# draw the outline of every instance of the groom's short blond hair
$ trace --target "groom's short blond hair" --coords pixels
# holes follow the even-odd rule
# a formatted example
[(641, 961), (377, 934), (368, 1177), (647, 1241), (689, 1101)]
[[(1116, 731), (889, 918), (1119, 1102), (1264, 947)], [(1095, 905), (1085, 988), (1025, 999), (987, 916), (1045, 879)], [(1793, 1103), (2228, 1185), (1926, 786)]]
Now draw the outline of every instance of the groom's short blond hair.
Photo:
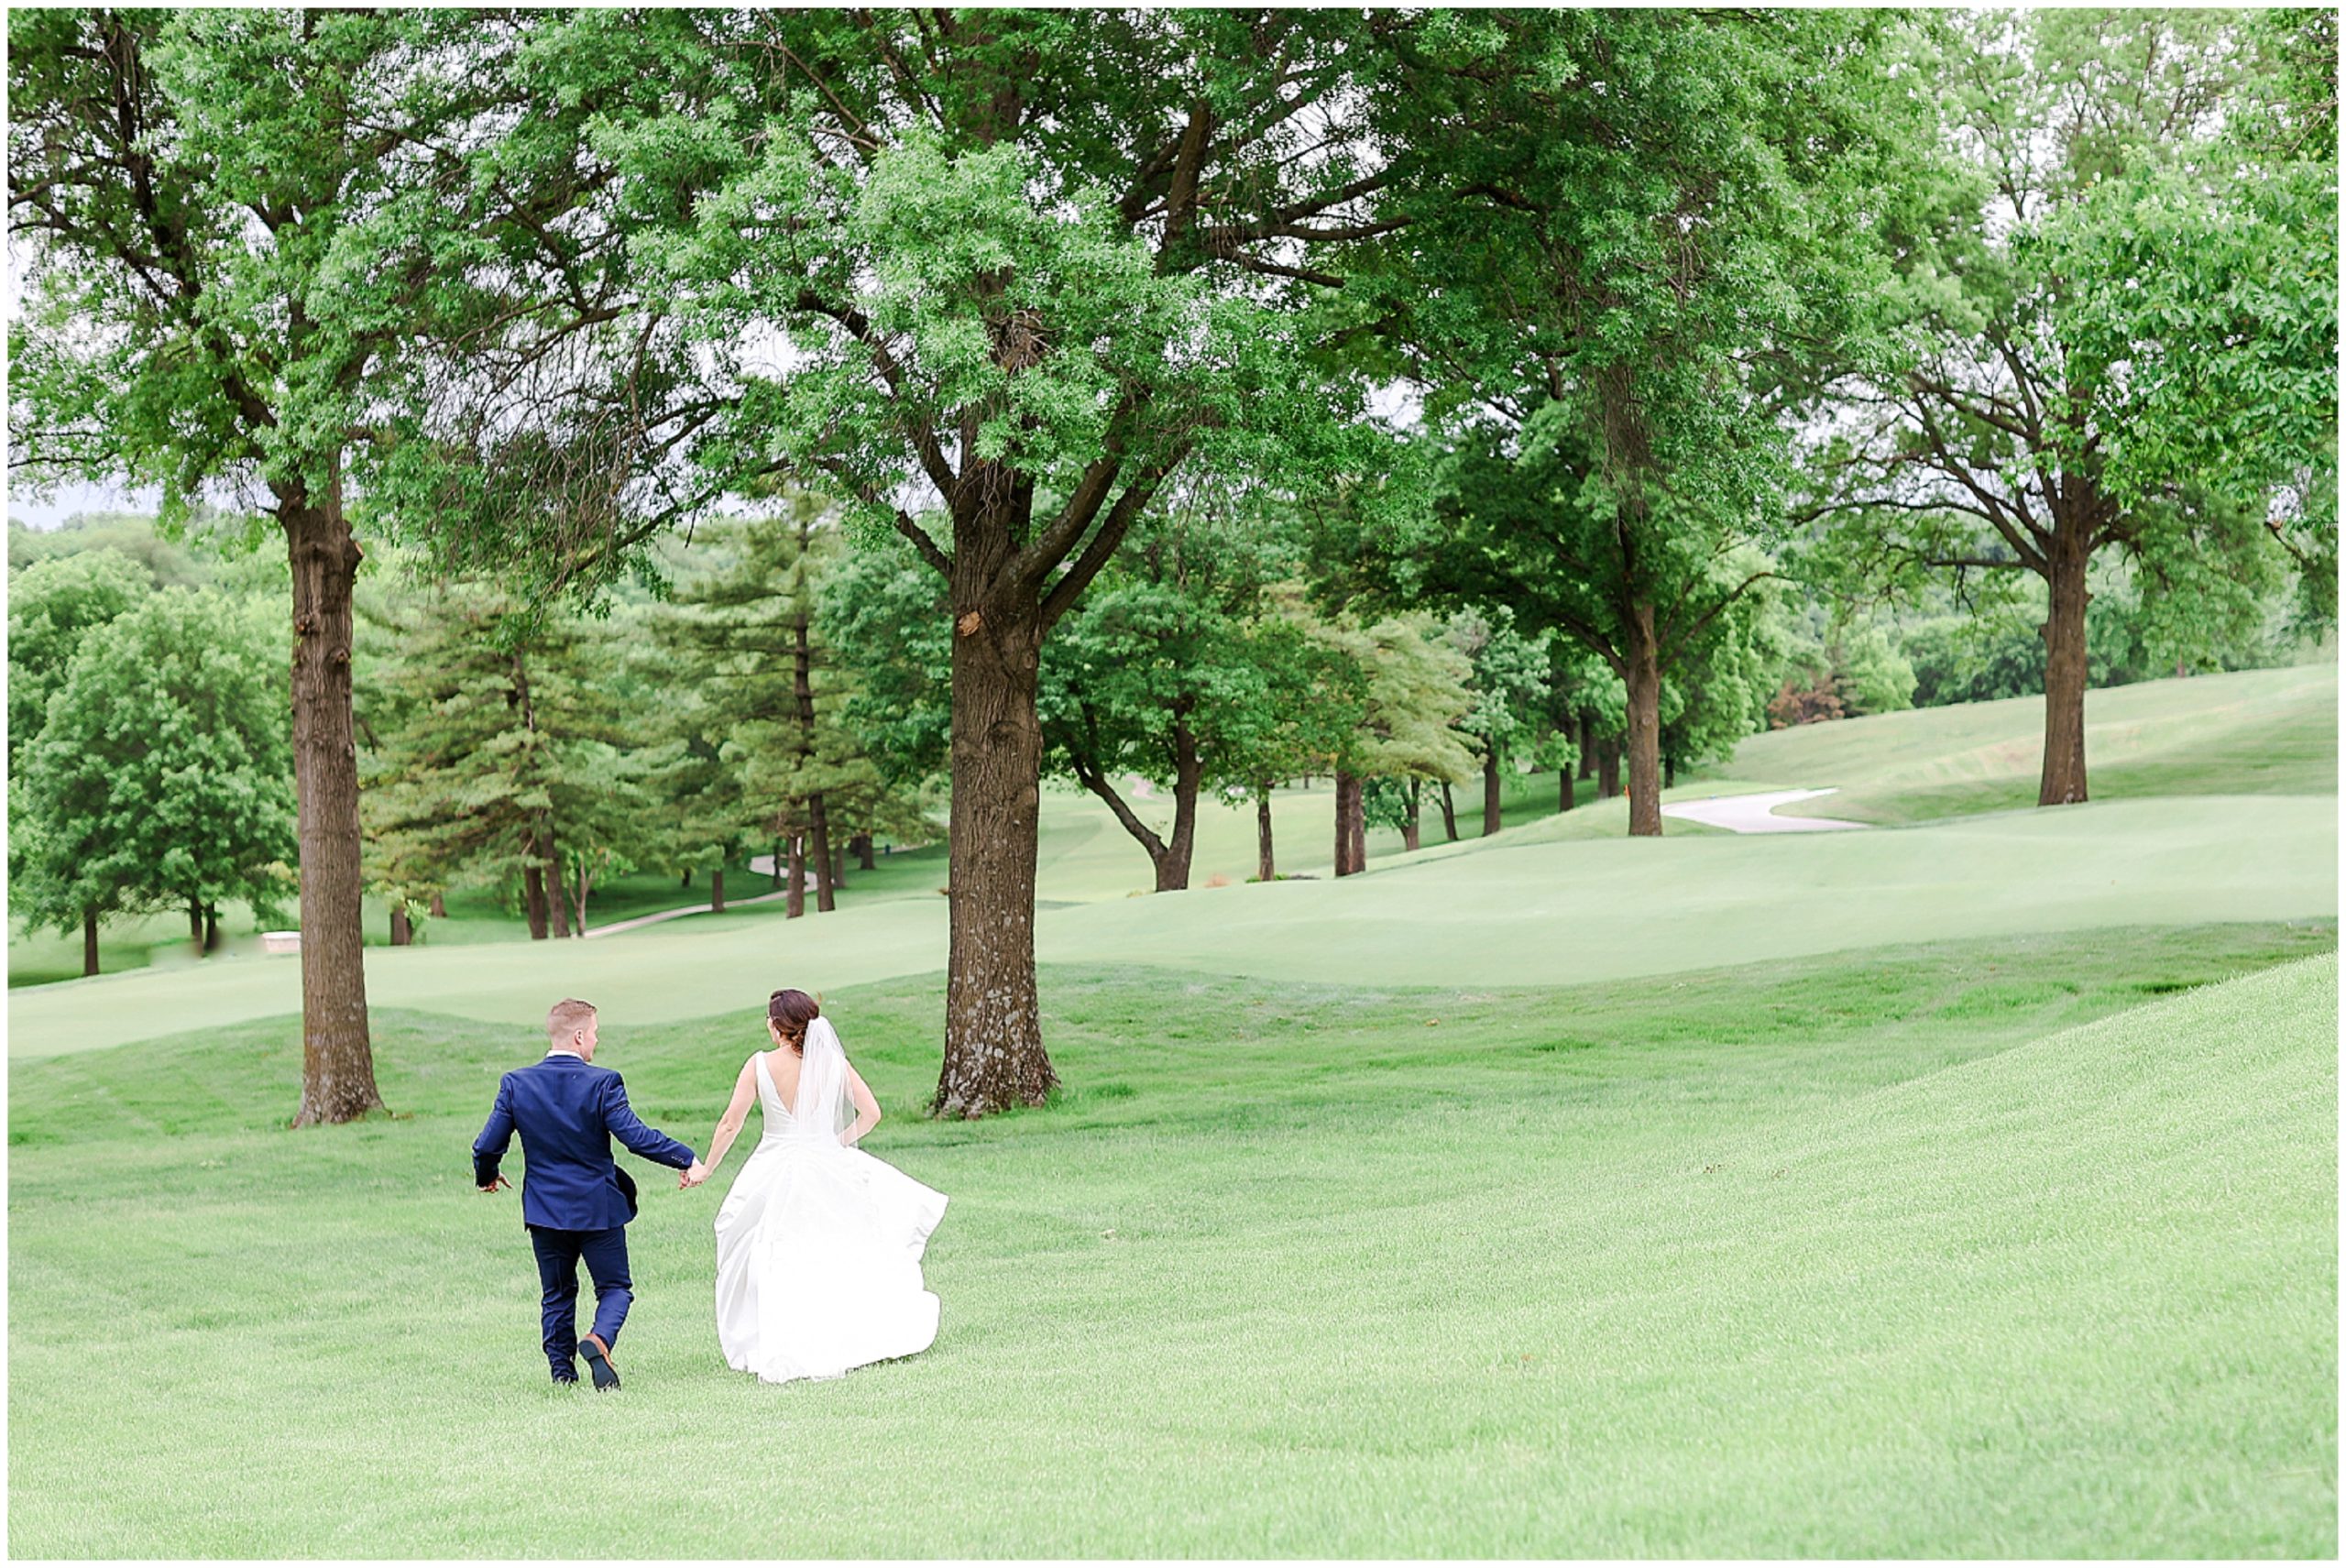
[(585, 1028), (597, 1016), (597, 1009), (591, 1004), (576, 999), (565, 999), (556, 1003), (550, 1011), (547, 1025), (550, 1038), (559, 1041), (567, 1038)]

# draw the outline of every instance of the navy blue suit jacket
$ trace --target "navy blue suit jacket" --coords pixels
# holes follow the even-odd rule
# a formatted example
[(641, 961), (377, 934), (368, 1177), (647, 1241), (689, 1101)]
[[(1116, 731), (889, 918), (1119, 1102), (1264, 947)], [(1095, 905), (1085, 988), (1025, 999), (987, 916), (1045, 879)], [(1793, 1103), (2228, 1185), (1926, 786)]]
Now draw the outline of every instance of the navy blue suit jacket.
[(503, 1075), (493, 1109), (473, 1148), (477, 1186), (493, 1183), (512, 1135), (519, 1132), (525, 1163), (521, 1207), (526, 1225), (593, 1232), (624, 1225), (635, 1215), (634, 1185), (616, 1165), (609, 1144), (613, 1136), (642, 1158), (683, 1170), (696, 1160), (694, 1149), (644, 1124), (630, 1107), (619, 1074), (560, 1053)]

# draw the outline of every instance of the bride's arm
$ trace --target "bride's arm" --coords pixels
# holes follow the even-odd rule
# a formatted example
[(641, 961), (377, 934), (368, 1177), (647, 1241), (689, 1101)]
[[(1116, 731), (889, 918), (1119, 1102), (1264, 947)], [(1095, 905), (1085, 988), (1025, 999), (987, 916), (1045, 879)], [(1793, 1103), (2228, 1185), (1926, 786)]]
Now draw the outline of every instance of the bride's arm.
[(756, 1058), (754, 1055), (743, 1065), (730, 1101), (713, 1132), (706, 1168), (711, 1176), (715, 1173), (744, 1124), (750, 1105), (756, 1097), (755, 1073)]
[(848, 1089), (857, 1112), (854, 1123), (839, 1134), (839, 1140), (843, 1146), (852, 1146), (876, 1125), (882, 1117), (876, 1100), (860, 1077), (850, 1066), (848, 1070)]

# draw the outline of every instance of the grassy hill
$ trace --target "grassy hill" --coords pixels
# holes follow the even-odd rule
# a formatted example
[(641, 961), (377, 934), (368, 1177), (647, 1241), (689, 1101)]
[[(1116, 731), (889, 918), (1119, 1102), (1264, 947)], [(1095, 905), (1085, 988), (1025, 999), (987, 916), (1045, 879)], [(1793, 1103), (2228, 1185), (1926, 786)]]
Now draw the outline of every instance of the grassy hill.
[[(1045, 908), (1036, 925), (1044, 962), (1150, 964), (1178, 971), (1360, 984), (1552, 984), (1701, 968), (1939, 937), (2079, 929), (2116, 924), (2335, 918), (2338, 850), (2334, 801), (2284, 796), (2131, 801), (1974, 818), (1885, 834), (1540, 840), (1539, 827), (1375, 869), (1360, 879), (1243, 885)], [(776, 984), (828, 990), (939, 970), (946, 958), (947, 904), (925, 880), (903, 896), (848, 900), (835, 915), (787, 922), (754, 913), (679, 921), (590, 942), (368, 949), (372, 1003), (530, 1026), (556, 996), (584, 994), (621, 1022), (755, 1014)], [(93, 1048), (296, 1012), (299, 974), (292, 959), (241, 959), (186, 969), (143, 970), (10, 993), (11, 1058)]]
[[(2337, 795), (2339, 668), (2325, 663), (2149, 682), (2093, 691), (2086, 696), (2088, 784), (2095, 801), (2185, 795)], [(1840, 793), (1794, 810), (1895, 825), (2035, 805), (2041, 762), (2044, 712), (2042, 698), (2030, 697), (1888, 714), (1774, 731), (1749, 738), (1716, 775), (1777, 787), (1836, 787)]]
[[(18, 1555), (1201, 1555), (2328, 1556), (2336, 1552), (2336, 964), (2331, 927), (2231, 925), (1945, 941), (1557, 988), (1328, 986), (1113, 968), (1054, 969), (1045, 992), (1069, 1097), (1049, 1113), (940, 1126), (904, 1114), (935, 1080), (936, 977), (834, 993), (848, 1047), (892, 1113), (872, 1146), (954, 1199), (927, 1264), (946, 1324), (932, 1352), (830, 1384), (762, 1387), (723, 1369), (709, 1324), (710, 1219), (734, 1168), (693, 1195), (647, 1181), (619, 1396), (551, 1390), (536, 1354), (535, 1282), (511, 1201), (472, 1192), (464, 1154), (499, 1072), (534, 1049), (521, 1030), (405, 1012), (381, 1021), (387, 1092), (404, 1118), (293, 1135), (280, 1129), (298, 1040), (274, 1022), (12, 1068), (9, 1548)], [(700, 1143), (756, 1027), (739, 1019), (609, 1025), (604, 1049), (653, 1123)], [(612, 1484), (543, 1487), (587, 1464)]]

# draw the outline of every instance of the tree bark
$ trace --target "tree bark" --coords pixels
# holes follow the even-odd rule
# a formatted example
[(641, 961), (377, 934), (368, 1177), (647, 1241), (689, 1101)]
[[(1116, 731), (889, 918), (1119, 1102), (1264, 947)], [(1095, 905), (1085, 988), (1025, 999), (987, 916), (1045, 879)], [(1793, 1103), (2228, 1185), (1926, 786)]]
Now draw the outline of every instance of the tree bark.
[(2071, 530), (2064, 528), (2048, 551), (2049, 612), (2040, 630), (2046, 648), (2045, 734), (2039, 806), (2081, 803), (2088, 799), (2085, 747), (2084, 702), (2088, 675), (2086, 622), (2089, 595), (2087, 585), (2088, 555)]
[(207, 954), (219, 950), (222, 945), (216, 904), (206, 904), (203, 940), (203, 949)]
[(1599, 799), (1617, 798), (1620, 794), (1620, 773), (1621, 745), (1617, 737), (1608, 735), (1597, 741), (1597, 777)]
[(1454, 843), (1459, 839), (1454, 799), (1451, 783), (1446, 780), (1442, 783), (1440, 796), (1442, 818), (1447, 840)]
[(389, 942), (392, 947), (404, 947), (411, 944), (411, 927), (408, 912), (403, 903), (395, 903), (389, 911)]
[(1646, 603), (1632, 605), (1628, 634), (1628, 750), (1630, 836), (1661, 836), (1660, 794), (1659, 646), (1654, 629), (1653, 606)]
[(933, 1113), (970, 1118), (1015, 1106), (1040, 1106), (1058, 1081), (1042, 1039), (1035, 966), (1034, 925), (1042, 734), (1036, 706), (1040, 647), (1045, 630), (1037, 588), (1019, 579), (1009, 563), (1016, 540), (1025, 537), (1033, 498), (1029, 484), (980, 469), (1003, 495), (957, 512), (948, 601), (952, 625), (949, 844), (950, 925), (945, 1049)]
[(710, 881), (711, 899), (711, 912), (721, 915), (725, 911), (724, 872), (721, 863), (712, 872)]
[(681, 871), (680, 888), (690, 888), (693, 872), (691, 867), (687, 866)]
[(587, 911), (592, 875), (588, 862), (583, 859), (576, 881), (576, 920), (573, 935), (581, 939), (585, 938), (587, 929)]
[[(1598, 753), (1593, 721), (1589, 714), (1584, 709), (1577, 715), (1578, 780), (1591, 780), (1598, 762)], [(1600, 788), (1600, 799), (1606, 793)]]
[(806, 873), (805, 834), (794, 832), (788, 836), (786, 861), (786, 897), (785, 902), (786, 918), (800, 918), (806, 914), (805, 893)]
[(1276, 874), (1270, 781), (1265, 781), (1257, 785), (1258, 881), (1267, 883), (1276, 879)]
[(1351, 850), (1351, 864), (1354, 875), (1366, 870), (1365, 794), (1364, 781), (1354, 779), (1348, 817)]
[(545, 892), (542, 865), (533, 861), (523, 869), (525, 906), (531, 940), (546, 940), (549, 934), (548, 904)]
[(552, 916), (553, 937), (557, 939), (567, 939), (571, 935), (567, 909), (567, 896), (556, 846), (550, 839), (544, 843), (545, 858), (545, 886)]
[(1675, 752), (1666, 749), (1662, 753), (1662, 784), (1664, 789), (1675, 788)]
[(1502, 825), (1502, 786), (1499, 752), (1496, 743), (1487, 743), (1484, 758), (1484, 815), (1482, 836), (1492, 836), (1499, 832)]
[(866, 872), (875, 871), (876, 867), (873, 836), (869, 832), (861, 832), (854, 835), (850, 846), (857, 857), (860, 869)]
[(1352, 774), (1340, 769), (1334, 774), (1335, 789), (1333, 817), (1334, 838), (1334, 875), (1339, 878), (1352, 874), (1356, 869), (1352, 862), (1351, 807), (1353, 799), (1360, 794), (1360, 782)]
[(1569, 764), (1559, 769), (1559, 813), (1572, 811), (1575, 806), (1574, 768)]
[(1413, 777), (1409, 782), (1407, 801), (1407, 811), (1403, 827), (1405, 851), (1413, 852), (1420, 848), (1420, 797), (1423, 781)]
[(444, 892), (435, 890), (431, 895), (428, 913), (432, 918), (444, 919), (447, 917)]
[(203, 949), (203, 905), (199, 899), (192, 894), (188, 901), (188, 914), (190, 925), (190, 943), (200, 954)]
[(304, 1069), (295, 1126), (343, 1123), (384, 1108), (373, 1070), (364, 971), (361, 842), (352, 702), (353, 592), (361, 553), (343, 514), (338, 455), (329, 464), (326, 494), (314, 499), (301, 487), (280, 488), (279, 514), (287, 536), (293, 589), (292, 737), (296, 775)]
[(1174, 731), (1174, 776), (1175, 817), (1171, 836), (1157, 866), (1157, 892), (1187, 890), (1191, 873), (1202, 772), (1196, 739), (1184, 718), (1177, 718)]
[(835, 893), (836, 880), (825, 801), (819, 791), (809, 801), (811, 854), (816, 875), (817, 912), (833, 912), (836, 906)]
[(96, 976), (100, 971), (98, 937), (99, 933), (99, 923), (96, 910), (84, 908), (82, 926), (84, 977)]
[(784, 884), (785, 846), (784, 840), (778, 838), (773, 844), (772, 855), (772, 891), (783, 891)]

